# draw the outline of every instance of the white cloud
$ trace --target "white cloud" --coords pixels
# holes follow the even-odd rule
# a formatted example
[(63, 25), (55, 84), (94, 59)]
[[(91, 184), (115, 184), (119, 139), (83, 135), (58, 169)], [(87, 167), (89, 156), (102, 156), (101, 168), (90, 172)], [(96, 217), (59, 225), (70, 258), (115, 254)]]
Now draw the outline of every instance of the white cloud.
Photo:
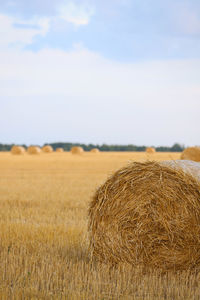
[(58, 16), (62, 19), (77, 26), (82, 25), (86, 25), (88, 24), (91, 17), (94, 13), (94, 9), (92, 7), (83, 5), (78, 5), (72, 2), (70, 2), (66, 4), (59, 7), (58, 12)]
[[(0, 104), (2, 100), (0, 115), (0, 135), (2, 127), (7, 129), (2, 132), (2, 136), (8, 135), (9, 139), (4, 138), (5, 142), (12, 139), (16, 141), (17, 137), (24, 141), (32, 142), (39, 143), (51, 140), (66, 140), (92, 142), (151, 144), (171, 144), (177, 141), (186, 144), (198, 144), (198, 136), (200, 124), (199, 114), (200, 104), (200, 60), (193, 60), (141, 62), (130, 64), (107, 60), (99, 55), (83, 49), (76, 50), (69, 52), (45, 49), (35, 53), (17, 50), (0, 52)], [(37, 119), (37, 125), (35, 128), (35, 119)], [(28, 130), (26, 124), (29, 124)]]
[(94, 11), (90, 6), (82, 5), (77, 5), (70, 1), (69, 3), (59, 8), (57, 15), (49, 17), (39, 17), (35, 16), (28, 20), (26, 19), (9, 16), (4, 14), (0, 14), (0, 49), (15, 48), (21, 48), (32, 43), (34, 38), (39, 35), (44, 37), (50, 29), (50, 24), (57, 20), (62, 19), (77, 26), (84, 25), (88, 24), (91, 16), (93, 15)]
[[(31, 44), (35, 36), (40, 35), (45, 36), (49, 29), (49, 19), (45, 18), (35, 18), (31, 20), (27, 21), (23, 21), (17, 18), (11, 17), (4, 15), (0, 14), (0, 47), (1, 49), (5, 49), (11, 46), (18, 47), (22, 47), (25, 45)], [(24, 26), (19, 26), (19, 25), (23, 25)], [(32, 29), (31, 27), (30, 25), (32, 25)], [(15, 25), (18, 24), (18, 26)], [(27, 29), (26, 27), (27, 24)]]
[(14, 97), (40, 95), (60, 95), (70, 97), (76, 97), (90, 102), (90, 100), (115, 101), (129, 105), (134, 102), (149, 108), (166, 108), (166, 110), (190, 107), (191, 103), (195, 105), (199, 102), (200, 92), (199, 84), (200, 82), (200, 60), (160, 61), (133, 63), (132, 64), (115, 62), (106, 59), (101, 56), (90, 51), (78, 49), (70, 52), (44, 49), (36, 53), (25, 51), (2, 51), (0, 57), (0, 81), (4, 82), (0, 88), (0, 92), (1, 96), (10, 96)]

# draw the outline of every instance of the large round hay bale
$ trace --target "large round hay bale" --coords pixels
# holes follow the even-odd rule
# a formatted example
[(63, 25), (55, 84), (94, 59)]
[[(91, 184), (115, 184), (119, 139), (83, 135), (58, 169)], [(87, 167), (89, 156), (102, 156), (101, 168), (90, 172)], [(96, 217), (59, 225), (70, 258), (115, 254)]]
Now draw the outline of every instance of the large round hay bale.
[(122, 262), (129, 263), (135, 266), (139, 265), (145, 267), (166, 269), (183, 269), (190, 268), (200, 265), (200, 164), (192, 162), (182, 161), (175, 161), (174, 163), (168, 162), (135, 162), (119, 170), (110, 177), (96, 192), (90, 205), (89, 212), (89, 233), (91, 253), (99, 260), (113, 265)]
[(183, 151), (181, 155), (181, 159), (186, 160), (190, 160), (198, 162), (200, 162), (200, 147), (189, 147), (187, 148)]
[(64, 152), (64, 149), (62, 148), (56, 148), (56, 152), (60, 153)]
[(24, 154), (26, 150), (25, 149), (24, 147), (15, 145), (11, 148), (11, 153), (15, 155), (19, 155)]
[(46, 145), (42, 147), (42, 151), (45, 153), (52, 153), (53, 152), (53, 148), (49, 145)]
[(92, 153), (99, 153), (101, 151), (97, 148), (94, 148), (89, 151)]
[(71, 148), (71, 153), (74, 154), (82, 154), (84, 151), (82, 147), (77, 147), (75, 146)]
[(147, 147), (146, 149), (146, 153), (151, 154), (155, 153), (156, 152), (155, 148), (151, 147)]
[(34, 154), (32, 155), (38, 154), (42, 151), (41, 150), (39, 147), (35, 146), (30, 146), (30, 148), (29, 146), (27, 150), (28, 154)]

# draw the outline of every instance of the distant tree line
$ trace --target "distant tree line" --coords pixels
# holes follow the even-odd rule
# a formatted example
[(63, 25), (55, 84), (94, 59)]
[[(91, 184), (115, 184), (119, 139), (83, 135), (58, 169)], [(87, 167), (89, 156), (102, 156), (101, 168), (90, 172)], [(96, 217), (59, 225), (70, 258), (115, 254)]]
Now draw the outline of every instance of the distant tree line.
[[(121, 151), (119, 152), (128, 151), (141, 152), (145, 151), (146, 147), (147, 146), (138, 146), (130, 144), (128, 145), (112, 145), (104, 144), (100, 145), (96, 144), (90, 144), (70, 143), (66, 143), (59, 142), (55, 143), (50, 143), (54, 150), (61, 147), (62, 148), (66, 151), (70, 151), (71, 147), (76, 146), (81, 146), (85, 151), (89, 151), (93, 148), (97, 148), (101, 151)], [(184, 146), (177, 143), (174, 144), (174, 145), (170, 147), (165, 146), (153, 147), (155, 148), (157, 152), (181, 152), (184, 150)], [(13, 144), (0, 144), (0, 151), (8, 151), (12, 148)], [(26, 148), (28, 147), (25, 145), (19, 145)]]
[[(0, 144), (0, 151), (10, 151), (11, 149), (15, 144)], [(27, 146), (23, 144), (18, 145), (20, 146), (24, 146), (22, 147), (27, 148)]]

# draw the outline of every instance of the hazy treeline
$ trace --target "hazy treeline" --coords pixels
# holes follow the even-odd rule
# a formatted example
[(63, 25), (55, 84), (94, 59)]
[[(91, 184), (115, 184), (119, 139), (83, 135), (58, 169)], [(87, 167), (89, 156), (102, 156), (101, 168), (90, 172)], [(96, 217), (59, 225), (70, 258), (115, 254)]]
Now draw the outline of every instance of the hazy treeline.
[[(58, 142), (56, 143), (50, 143), (54, 150), (61, 147), (66, 151), (70, 151), (71, 147), (76, 146), (81, 146), (85, 151), (89, 151), (93, 148), (97, 148), (101, 151), (133, 151), (140, 152), (145, 151), (146, 147), (147, 146), (138, 146), (130, 144), (128, 145), (110, 145), (104, 144), (100, 145), (96, 144), (89, 144), (69, 143)], [(161, 152), (181, 152), (184, 150), (184, 146), (177, 143), (174, 144), (174, 145), (170, 147), (164, 146), (155, 147), (156, 151)], [(0, 144), (0, 151), (8, 151), (12, 148), (13, 144)], [(19, 145), (26, 148), (28, 147), (25, 145)]]
[[(14, 144), (13, 144), (0, 144), (0, 151), (10, 151), (13, 145), (14, 147)], [(22, 147), (27, 148), (27, 146), (23, 144), (24, 145), (18, 145), (20, 146), (24, 146)]]

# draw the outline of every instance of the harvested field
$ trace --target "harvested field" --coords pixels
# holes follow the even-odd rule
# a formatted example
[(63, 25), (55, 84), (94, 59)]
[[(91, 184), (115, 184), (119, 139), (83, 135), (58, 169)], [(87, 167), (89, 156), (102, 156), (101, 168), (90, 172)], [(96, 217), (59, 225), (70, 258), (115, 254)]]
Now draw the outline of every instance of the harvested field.
[[(157, 270), (149, 272), (128, 266), (121, 265), (112, 269), (106, 265), (102, 265), (97, 262), (91, 262), (88, 248), (89, 242), (87, 230), (88, 215), (88, 206), (94, 192), (107, 178), (113, 172), (127, 164), (128, 161), (145, 161), (148, 157), (146, 153), (99, 153), (98, 156), (85, 152), (83, 156), (74, 156), (67, 152), (61, 154), (55, 152), (48, 155), (33, 155), (13, 156), (8, 153), (0, 153), (0, 219), (1, 225), (0, 230), (1, 242), (0, 247), (1, 251), (0, 270), (0, 299), (139, 299), (186, 299), (199, 299), (199, 290), (200, 274), (196, 271), (184, 271), (163, 273)], [(160, 161), (180, 158), (180, 153), (155, 153), (153, 159)]]

